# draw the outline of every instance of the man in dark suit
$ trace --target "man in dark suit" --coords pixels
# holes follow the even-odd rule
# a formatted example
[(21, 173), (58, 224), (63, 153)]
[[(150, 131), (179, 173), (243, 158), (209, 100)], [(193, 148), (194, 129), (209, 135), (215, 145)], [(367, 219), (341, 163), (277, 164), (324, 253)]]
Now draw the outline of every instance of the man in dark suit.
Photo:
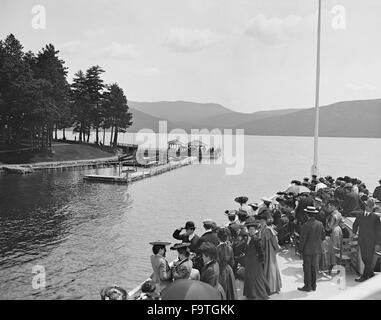
[[(195, 226), (194, 222), (190, 221), (186, 222), (185, 227), (179, 228), (175, 230), (173, 234), (173, 238), (180, 240), (184, 243), (190, 243), (189, 250), (192, 252), (196, 252), (197, 249), (199, 245), (199, 241), (200, 237), (199, 236), (195, 234)], [(183, 229), (184, 230), (186, 231), (182, 233)]]
[(201, 236), (199, 241), (199, 245), (204, 242), (209, 242), (216, 246), (220, 243), (219, 242), (216, 232), (213, 232), (213, 227), (215, 224), (215, 222), (213, 220), (209, 219), (205, 219), (203, 222), (204, 230), (205, 228), (205, 233)]
[(381, 179), (378, 181), (380, 185), (376, 187), (373, 193), (373, 198), (377, 199), (377, 200), (381, 201)]
[(375, 245), (377, 245), (381, 221), (379, 216), (372, 211), (375, 206), (375, 201), (373, 198), (369, 198), (366, 203), (365, 212), (358, 215), (353, 225), (353, 234), (356, 235), (358, 231), (358, 243), (360, 247), (361, 257), (364, 264), (364, 270), (363, 275), (354, 280), (358, 282), (362, 282), (374, 276), (374, 271), (372, 267), (373, 263), (373, 259), (375, 251)]
[(297, 289), (305, 292), (316, 291), (316, 277), (318, 266), (318, 257), (322, 250), (322, 242), (325, 238), (325, 233), (323, 225), (320, 221), (316, 220), (315, 217), (319, 212), (316, 208), (312, 206), (308, 206), (305, 211), (308, 216), (308, 220), (302, 226), (300, 240), (299, 250), (303, 257), (304, 285), (304, 287)]

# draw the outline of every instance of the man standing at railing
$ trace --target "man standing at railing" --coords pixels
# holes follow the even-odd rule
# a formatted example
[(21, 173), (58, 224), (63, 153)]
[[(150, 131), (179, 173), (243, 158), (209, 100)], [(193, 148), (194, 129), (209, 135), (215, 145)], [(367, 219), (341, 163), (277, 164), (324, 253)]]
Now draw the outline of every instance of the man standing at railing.
[(363, 275), (354, 280), (358, 282), (362, 282), (374, 276), (373, 263), (373, 259), (375, 252), (375, 245), (377, 244), (381, 222), (379, 216), (373, 212), (375, 205), (375, 201), (373, 198), (369, 198), (366, 202), (365, 212), (360, 214), (356, 219), (353, 225), (353, 234), (356, 235), (358, 231), (358, 243), (360, 247), (361, 257), (364, 264), (364, 270)]
[(304, 283), (304, 287), (298, 288), (298, 290), (308, 292), (316, 290), (316, 277), (318, 265), (318, 257), (322, 251), (322, 242), (325, 238), (325, 231), (322, 223), (315, 218), (319, 212), (314, 206), (309, 206), (304, 210), (309, 218), (307, 222), (304, 223), (301, 230), (299, 250), (302, 255), (303, 259)]

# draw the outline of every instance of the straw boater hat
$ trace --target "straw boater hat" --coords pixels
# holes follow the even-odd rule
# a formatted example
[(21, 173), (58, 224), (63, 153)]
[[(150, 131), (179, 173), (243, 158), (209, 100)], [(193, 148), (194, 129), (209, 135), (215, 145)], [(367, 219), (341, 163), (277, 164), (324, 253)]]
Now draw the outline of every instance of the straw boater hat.
[(208, 218), (206, 219), (204, 219), (203, 222), (204, 225), (211, 225), (216, 222), (212, 219)]
[(159, 241), (155, 241), (148, 243), (151, 245), (156, 245), (167, 246), (171, 244), (170, 242), (165, 242), (158, 240)]
[(317, 211), (316, 208), (313, 206), (307, 206), (307, 208), (303, 210), (308, 214), (315, 214), (319, 213), (318, 209)]

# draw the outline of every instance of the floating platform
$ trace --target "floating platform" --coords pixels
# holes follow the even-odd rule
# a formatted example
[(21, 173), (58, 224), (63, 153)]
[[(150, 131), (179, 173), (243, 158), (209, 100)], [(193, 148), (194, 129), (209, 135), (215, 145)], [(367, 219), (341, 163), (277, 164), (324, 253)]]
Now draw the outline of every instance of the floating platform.
[(85, 175), (84, 178), (85, 180), (97, 182), (116, 183), (118, 183), (127, 184), (128, 182), (127, 176), (121, 176), (103, 175)]
[(171, 161), (167, 164), (154, 167), (152, 167), (148, 170), (139, 171), (133, 172), (128, 172), (127, 174), (118, 176), (110, 175), (99, 175), (93, 174), (84, 176), (84, 180), (96, 182), (111, 183), (118, 183), (125, 184), (151, 177), (173, 170), (177, 168), (189, 165), (198, 160), (196, 157), (190, 157), (177, 161)]
[(2, 170), (9, 173), (26, 174), (35, 172), (34, 171), (34, 170), (31, 166), (13, 165), (2, 165)]

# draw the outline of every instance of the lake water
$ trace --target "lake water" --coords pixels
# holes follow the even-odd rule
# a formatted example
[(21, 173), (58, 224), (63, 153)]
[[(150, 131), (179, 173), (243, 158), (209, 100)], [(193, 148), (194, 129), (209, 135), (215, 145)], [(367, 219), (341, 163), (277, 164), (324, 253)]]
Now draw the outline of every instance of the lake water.
[[(308, 176), (312, 162), (313, 139), (305, 137), (281, 137), (245, 136), (244, 171), (239, 175), (227, 175), (225, 171), (226, 165), (196, 164), (178, 169), (146, 180), (139, 181), (128, 186), (83, 182), (83, 175), (94, 172), (111, 174), (115, 169), (105, 169), (51, 173), (43, 172), (26, 175), (0, 175), (0, 299), (99, 299), (99, 292), (102, 287), (117, 284), (129, 290), (147, 278), (151, 272), (150, 260), (151, 248), (148, 242), (159, 239), (174, 242), (171, 236), (173, 231), (189, 220), (196, 222), (196, 233), (202, 234), (202, 220), (207, 217), (214, 218), (218, 224), (226, 223), (225, 210), (237, 208), (234, 198), (240, 195), (247, 195), (250, 201), (257, 201), (263, 196), (270, 196), (287, 186), (292, 179)], [(319, 148), (320, 171), (324, 175), (341, 176), (348, 175), (357, 177), (364, 181), (372, 192), (381, 176), (381, 139), (321, 138)], [(42, 291), (32, 287), (33, 269), (36, 265), (44, 267), (46, 274), (46, 289)], [(169, 260), (175, 258), (175, 253), (168, 251)]]

